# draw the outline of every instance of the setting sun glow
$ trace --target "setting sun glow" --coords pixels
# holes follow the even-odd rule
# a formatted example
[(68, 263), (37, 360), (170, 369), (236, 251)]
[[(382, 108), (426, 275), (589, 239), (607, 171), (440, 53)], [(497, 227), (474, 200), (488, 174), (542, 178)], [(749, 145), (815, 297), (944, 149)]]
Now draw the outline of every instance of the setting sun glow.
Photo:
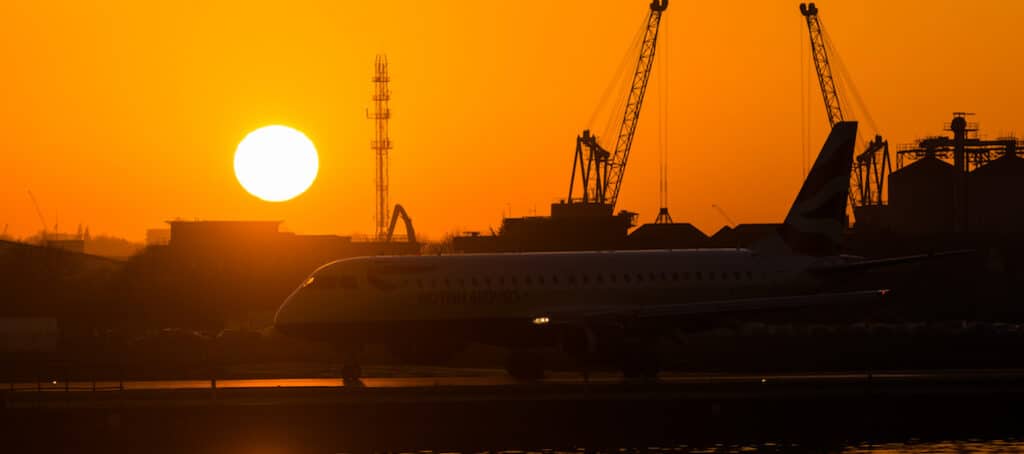
[(274, 202), (287, 201), (305, 192), (312, 184), (318, 173), (318, 156), (312, 141), (301, 132), (287, 126), (273, 125), (260, 128), (250, 133), (239, 143), (235, 153), (234, 164), (235, 175), (242, 187), (251, 194), (265, 201)]

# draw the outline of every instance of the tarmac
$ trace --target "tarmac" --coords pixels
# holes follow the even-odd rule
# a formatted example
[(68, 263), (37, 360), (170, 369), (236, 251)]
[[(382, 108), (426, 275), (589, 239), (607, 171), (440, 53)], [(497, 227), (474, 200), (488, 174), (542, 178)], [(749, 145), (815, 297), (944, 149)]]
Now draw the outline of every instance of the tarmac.
[(823, 445), (848, 441), (943, 437), (1019, 436), (1019, 423), (1024, 417), (1024, 370), (877, 371), (873, 372), (782, 374), (669, 374), (654, 381), (625, 381), (616, 374), (598, 374), (586, 382), (577, 374), (558, 374), (539, 382), (517, 382), (494, 371), (475, 370), (470, 373), (430, 377), (368, 377), (360, 383), (343, 385), (337, 378), (292, 378), (249, 380), (218, 380), (215, 390), (207, 380), (134, 381), (98, 383), (94, 393), (91, 383), (43, 384), (18, 383), (3, 393), (5, 406), (0, 423), (20, 443), (54, 443), (46, 448), (62, 448), (68, 443), (102, 448), (237, 451), (248, 446), (283, 446), (285, 451), (474, 450), (643, 446), (659, 446), (720, 440), (786, 440)]

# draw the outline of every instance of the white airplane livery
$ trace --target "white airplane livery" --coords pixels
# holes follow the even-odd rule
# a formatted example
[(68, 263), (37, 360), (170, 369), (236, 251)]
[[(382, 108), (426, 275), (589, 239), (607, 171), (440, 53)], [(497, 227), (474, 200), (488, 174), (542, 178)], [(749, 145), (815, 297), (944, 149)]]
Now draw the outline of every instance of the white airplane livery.
[(832, 292), (825, 276), (920, 258), (910, 257), (872, 261), (838, 254), (844, 223), (857, 123), (844, 121), (834, 127), (777, 235), (750, 249), (724, 249), (482, 254), (427, 256), (359, 257), (329, 263), (316, 270), (286, 299), (275, 317), (275, 328), (288, 335), (335, 343), (344, 354), (343, 378), (359, 378), (359, 352), (367, 344), (385, 344), (401, 357), (441, 356), (473, 341), (510, 348), (507, 370), (516, 377), (536, 378), (544, 374), (538, 348), (555, 345), (576, 356), (605, 354), (615, 356), (628, 376), (651, 376), (657, 373), (657, 360), (646, 347), (651, 339), (678, 327), (680, 321), (690, 317), (823, 305), (865, 303), (878, 300), (887, 292), (879, 288)]

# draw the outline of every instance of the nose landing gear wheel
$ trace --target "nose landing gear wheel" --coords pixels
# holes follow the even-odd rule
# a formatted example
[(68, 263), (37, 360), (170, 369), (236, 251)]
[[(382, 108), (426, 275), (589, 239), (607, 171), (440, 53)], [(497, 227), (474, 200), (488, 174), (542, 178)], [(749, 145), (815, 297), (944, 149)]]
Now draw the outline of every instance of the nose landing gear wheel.
[(358, 382), (361, 378), (361, 366), (357, 363), (347, 363), (341, 367), (341, 376), (344, 382), (348, 383), (353, 382)]

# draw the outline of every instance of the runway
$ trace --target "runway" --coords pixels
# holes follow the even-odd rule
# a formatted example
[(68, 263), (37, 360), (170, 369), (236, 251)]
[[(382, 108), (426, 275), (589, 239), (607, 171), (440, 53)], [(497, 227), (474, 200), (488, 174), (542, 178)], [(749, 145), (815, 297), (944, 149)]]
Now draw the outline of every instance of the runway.
[(990, 370), (882, 371), (833, 372), (786, 374), (662, 374), (655, 380), (640, 381), (624, 380), (619, 374), (611, 373), (592, 374), (587, 381), (578, 373), (566, 372), (555, 373), (542, 380), (527, 382), (517, 380), (496, 369), (451, 369), (435, 368), (430, 370), (431, 376), (406, 376), (413, 371), (405, 370), (398, 372), (403, 376), (395, 376), (393, 368), (385, 371), (389, 376), (369, 376), (357, 383), (345, 383), (340, 378), (328, 377), (191, 380), (70, 381), (58, 380), (45, 380), (38, 382), (7, 383), (7, 390), (17, 392), (79, 392), (218, 389), (340, 388), (395, 389), (512, 387), (520, 386), (539, 387), (565, 387), (589, 385), (603, 386), (643, 384), (653, 386), (662, 385), (673, 388), (689, 385), (830, 385), (869, 382), (880, 384), (888, 383), (976, 381), (1024, 381), (1024, 370)]
[[(1024, 412), (1024, 370), (896, 371), (784, 374), (667, 374), (655, 381), (627, 381), (615, 373), (595, 374), (587, 383), (576, 373), (559, 373), (538, 382), (518, 382), (493, 369), (369, 369), (361, 385), (346, 384), (334, 377), (243, 379), (209, 380), (156, 380), (96, 383), (96, 393), (91, 382), (19, 383), (4, 389), (0, 424), (29, 442), (54, 439), (80, 440), (99, 445), (127, 440), (147, 449), (157, 443), (192, 452), (214, 446), (282, 445), (303, 447), (305, 451), (334, 452), (340, 446), (366, 451), (407, 450), (434, 446), (474, 452), (498, 447), (669, 446), (684, 442), (728, 440), (839, 440), (915, 436), (987, 436), (1016, 435)], [(432, 376), (408, 376), (413, 372), (429, 372)]]

